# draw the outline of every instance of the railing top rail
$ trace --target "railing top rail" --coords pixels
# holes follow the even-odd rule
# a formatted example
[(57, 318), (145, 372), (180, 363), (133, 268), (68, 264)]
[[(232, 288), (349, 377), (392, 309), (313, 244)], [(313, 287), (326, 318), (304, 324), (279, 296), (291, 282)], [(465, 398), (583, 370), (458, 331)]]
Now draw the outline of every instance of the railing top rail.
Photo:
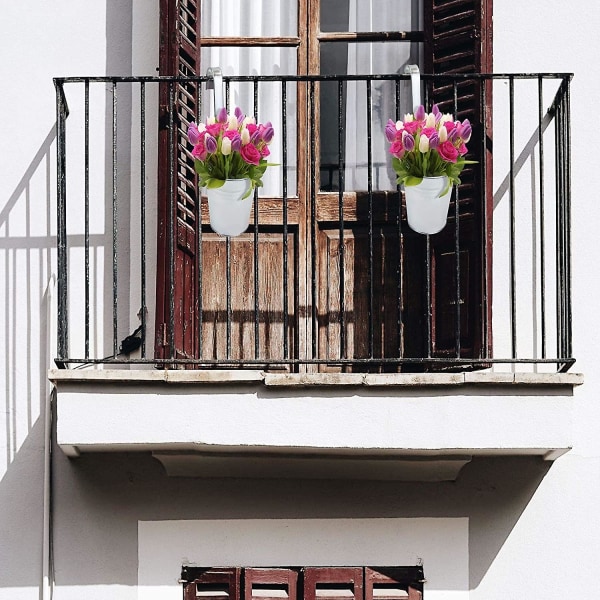
[[(339, 81), (347, 81), (410, 80), (410, 74), (390, 73), (391, 74), (322, 75), (223, 75), (224, 80), (234, 82), (252, 82), (256, 81), (273, 82), (287, 81), (292, 82), (314, 82), (334, 80)], [(61, 86), (68, 83), (94, 82), (99, 83), (143, 83), (180, 82), (207, 82), (212, 78), (205, 76), (81, 76), (59, 77), (52, 78), (56, 86)], [(421, 78), (428, 80), (491, 80), (514, 79), (561, 79), (570, 81), (573, 77), (574, 73), (464, 73), (432, 74), (422, 73)]]

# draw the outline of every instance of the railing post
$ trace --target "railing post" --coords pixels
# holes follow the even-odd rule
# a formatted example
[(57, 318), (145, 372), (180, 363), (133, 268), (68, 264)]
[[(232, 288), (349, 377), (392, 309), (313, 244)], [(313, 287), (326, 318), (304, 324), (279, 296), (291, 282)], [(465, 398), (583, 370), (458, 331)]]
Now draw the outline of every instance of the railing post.
[(64, 93), (63, 82), (59, 79), (54, 79), (56, 94), (56, 114), (57, 160), (57, 270), (58, 274), (57, 289), (57, 322), (58, 326), (57, 339), (57, 362), (62, 363), (68, 356), (68, 264), (66, 218), (66, 121), (68, 115), (68, 107)]

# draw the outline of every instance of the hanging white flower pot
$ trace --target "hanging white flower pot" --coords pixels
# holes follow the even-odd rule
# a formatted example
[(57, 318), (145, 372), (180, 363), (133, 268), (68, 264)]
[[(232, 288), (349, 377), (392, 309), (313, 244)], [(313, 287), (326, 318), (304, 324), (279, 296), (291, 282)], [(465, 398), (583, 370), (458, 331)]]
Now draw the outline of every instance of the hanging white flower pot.
[(210, 225), (214, 232), (227, 236), (238, 236), (248, 228), (253, 198), (253, 193), (244, 198), (251, 186), (251, 179), (226, 179), (222, 187), (206, 189), (209, 206)]
[(404, 186), (408, 225), (416, 232), (424, 234), (434, 234), (442, 230), (446, 224), (452, 187), (448, 187), (447, 193), (440, 197), (440, 195), (448, 185), (448, 179), (445, 175), (437, 177), (424, 177), (420, 184), (413, 186)]

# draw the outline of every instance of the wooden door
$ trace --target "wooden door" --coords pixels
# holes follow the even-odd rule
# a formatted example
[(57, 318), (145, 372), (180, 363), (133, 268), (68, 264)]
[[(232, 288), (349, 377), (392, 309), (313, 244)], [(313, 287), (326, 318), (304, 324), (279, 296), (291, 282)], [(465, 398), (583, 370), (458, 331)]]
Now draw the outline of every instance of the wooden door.
[[(471, 169), (459, 191), (459, 218), (440, 234), (426, 238), (408, 230), (401, 198), (395, 190), (386, 191), (374, 181), (390, 164), (368, 166), (369, 176), (361, 183), (350, 182), (346, 167), (348, 154), (360, 147), (370, 156), (376, 140), (383, 139), (383, 128), (370, 131), (368, 137), (352, 139), (345, 133), (361, 119), (350, 111), (349, 83), (288, 84), (271, 93), (280, 94), (282, 114), (293, 96), (298, 109), (287, 125), (296, 131), (292, 170), (284, 157), (282, 170), (295, 174), (276, 194), (256, 196), (249, 231), (236, 238), (223, 238), (210, 231), (206, 200), (199, 197), (185, 133), (188, 121), (205, 117), (200, 111), (202, 89), (179, 85), (161, 89), (161, 152), (159, 178), (159, 237), (156, 356), (166, 358), (190, 358), (204, 365), (262, 367), (267, 364), (294, 369), (293, 359), (325, 361), (323, 370), (419, 370), (436, 367), (415, 362), (398, 367), (397, 358), (484, 357), (490, 349), (491, 163), (483, 146), (478, 151), (479, 167)], [(328, 3), (317, 0), (287, 1), (297, 13), (296, 29), (281, 36), (215, 36), (202, 21), (202, 0), (161, 0), (161, 74), (202, 74), (210, 64), (201, 64), (203, 48), (232, 47), (246, 52), (285, 47), (294, 53), (296, 74), (341, 73), (353, 47), (371, 45), (422, 45), (426, 72), (482, 72), (491, 67), (491, 0), (425, 0), (423, 31), (378, 31), (361, 22), (353, 29), (341, 26), (347, 2), (336, 3), (333, 22), (325, 24)], [(490, 96), (482, 97), (467, 88), (450, 89), (441, 85), (428, 88), (428, 99), (473, 122), (476, 137), (482, 119), (491, 125)], [(364, 83), (365, 109), (393, 117), (399, 103), (394, 86), (383, 89)], [(242, 109), (268, 121), (254, 105)], [(333, 49), (332, 59), (325, 65), (324, 48)], [(258, 87), (253, 98), (270, 92)], [(229, 90), (231, 109), (235, 94)], [(381, 67), (373, 60), (371, 71)]]

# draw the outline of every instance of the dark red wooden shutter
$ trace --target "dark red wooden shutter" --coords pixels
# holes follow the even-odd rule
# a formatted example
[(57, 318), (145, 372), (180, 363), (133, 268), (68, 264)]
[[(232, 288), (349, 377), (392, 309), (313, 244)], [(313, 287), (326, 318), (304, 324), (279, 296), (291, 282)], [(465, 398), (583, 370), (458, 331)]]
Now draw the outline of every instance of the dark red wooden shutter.
[(304, 569), (304, 600), (363, 600), (364, 587), (363, 582), (363, 569), (356, 567), (314, 567)]
[(294, 569), (274, 568), (246, 568), (244, 571), (244, 600), (298, 600), (298, 570)]
[(366, 567), (364, 579), (365, 600), (421, 600), (422, 596), (423, 584), (424, 579), (422, 567), (415, 566), (413, 567)]
[[(158, 204), (157, 310), (155, 354), (158, 358), (179, 357), (196, 357), (198, 340), (197, 323), (197, 298), (198, 294), (197, 267), (197, 238), (199, 219), (199, 199), (193, 160), (186, 140), (187, 124), (198, 117), (198, 93), (196, 84), (178, 83), (174, 85), (164, 84), (160, 86)], [(200, 74), (200, 0), (160, 0), (160, 75), (192, 76)], [(175, 327), (171, 334), (170, 325), (173, 320)]]
[(184, 589), (184, 600), (241, 600), (240, 595), (241, 568), (213, 568), (205, 569), (193, 567), (184, 567), (182, 574), (182, 578), (185, 582)]
[[(491, 109), (492, 97), (490, 85), (481, 86), (477, 80), (468, 80), (459, 84), (456, 90), (451, 82), (437, 81), (428, 88), (430, 103), (437, 103), (442, 111), (452, 113), (461, 120), (468, 118), (474, 127), (468, 157), (479, 163), (464, 170), (458, 192), (459, 202), (458, 249), (455, 236), (456, 226), (451, 205), (451, 220), (443, 232), (430, 238), (432, 330), (431, 328), (432, 355), (437, 357), (450, 356), (477, 358), (489, 357), (491, 352), (491, 264), (492, 216)], [(425, 72), (436, 74), (467, 73), (490, 73), (492, 69), (492, 0), (428, 0), (425, 9)], [(460, 272), (458, 296), (456, 292), (456, 271)], [(460, 335), (456, 336), (458, 319), (460, 323)]]

